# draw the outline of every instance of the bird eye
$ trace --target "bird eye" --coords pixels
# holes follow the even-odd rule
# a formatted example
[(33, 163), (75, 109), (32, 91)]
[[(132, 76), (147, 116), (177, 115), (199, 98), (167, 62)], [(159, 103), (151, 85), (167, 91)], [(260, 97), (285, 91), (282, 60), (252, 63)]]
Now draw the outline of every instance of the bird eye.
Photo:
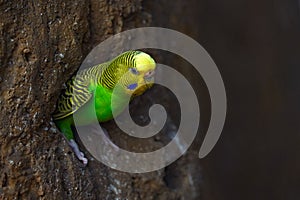
[(129, 68), (129, 71), (134, 74), (137, 75), (140, 73), (134, 68)]

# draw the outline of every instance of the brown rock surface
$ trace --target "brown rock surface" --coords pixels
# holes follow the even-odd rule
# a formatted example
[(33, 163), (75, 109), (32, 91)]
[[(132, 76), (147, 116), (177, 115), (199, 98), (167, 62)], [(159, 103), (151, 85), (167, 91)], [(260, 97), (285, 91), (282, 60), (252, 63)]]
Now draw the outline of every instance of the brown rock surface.
[[(200, 188), (200, 174), (198, 161), (191, 165), (186, 165), (185, 160), (197, 159), (196, 153), (182, 159), (168, 168), (145, 174), (130, 174), (113, 170), (96, 161), (91, 161), (86, 168), (75, 158), (64, 138), (58, 131), (51, 120), (51, 114), (55, 108), (56, 101), (64, 82), (76, 71), (89, 51), (94, 46), (111, 35), (130, 28), (149, 25), (151, 18), (151, 9), (143, 8), (140, 0), (107, 1), (99, 0), (83, 1), (79, 0), (69, 1), (7, 1), (1, 0), (0, 5), (0, 93), (0, 149), (0, 199), (164, 199), (183, 199), (189, 192), (194, 194), (187, 199), (198, 199)], [(116, 143), (121, 143), (137, 150), (143, 148), (143, 143), (136, 145), (135, 141), (124, 142), (121, 137), (113, 122), (105, 124)], [(163, 144), (159, 141), (151, 141), (157, 148)], [(195, 175), (195, 182), (191, 183), (191, 176)], [(144, 109), (142, 104), (138, 108)]]

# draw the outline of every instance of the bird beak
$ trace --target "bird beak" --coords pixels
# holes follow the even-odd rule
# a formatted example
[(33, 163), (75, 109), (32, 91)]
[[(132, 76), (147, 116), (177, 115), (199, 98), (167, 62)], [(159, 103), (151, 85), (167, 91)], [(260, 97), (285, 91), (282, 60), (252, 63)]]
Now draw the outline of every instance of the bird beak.
[(153, 86), (154, 80), (155, 71), (154, 70), (150, 71), (146, 73), (145, 72), (144, 79), (147, 89), (151, 88)]
[(146, 72), (144, 76), (144, 79), (146, 83), (149, 82), (154, 82), (154, 79), (155, 71), (153, 70)]

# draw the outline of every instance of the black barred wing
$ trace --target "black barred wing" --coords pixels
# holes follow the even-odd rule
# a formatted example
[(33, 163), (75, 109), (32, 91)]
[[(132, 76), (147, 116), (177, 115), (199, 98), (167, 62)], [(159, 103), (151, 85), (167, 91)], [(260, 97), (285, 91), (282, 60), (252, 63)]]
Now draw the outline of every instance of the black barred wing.
[(56, 120), (62, 119), (68, 116), (73, 114), (75, 112), (92, 98), (93, 94), (93, 88), (91, 84), (96, 84), (96, 80), (95, 76), (96, 76), (100, 73), (101, 75), (101, 68), (104, 66), (99, 65), (89, 69), (81, 71), (77, 75), (73, 77), (66, 83), (66, 87), (61, 94), (58, 100), (57, 106), (55, 111), (53, 115), (53, 119)]

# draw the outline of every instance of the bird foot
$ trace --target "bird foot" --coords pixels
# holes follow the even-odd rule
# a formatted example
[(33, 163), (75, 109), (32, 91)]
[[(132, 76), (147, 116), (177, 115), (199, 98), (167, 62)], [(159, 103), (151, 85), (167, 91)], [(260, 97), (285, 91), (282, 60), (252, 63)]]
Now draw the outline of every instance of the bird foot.
[(85, 157), (84, 153), (80, 151), (78, 146), (74, 139), (71, 139), (69, 142), (70, 147), (71, 147), (75, 154), (78, 159), (82, 161), (85, 166), (88, 162), (88, 159), (86, 158)]

